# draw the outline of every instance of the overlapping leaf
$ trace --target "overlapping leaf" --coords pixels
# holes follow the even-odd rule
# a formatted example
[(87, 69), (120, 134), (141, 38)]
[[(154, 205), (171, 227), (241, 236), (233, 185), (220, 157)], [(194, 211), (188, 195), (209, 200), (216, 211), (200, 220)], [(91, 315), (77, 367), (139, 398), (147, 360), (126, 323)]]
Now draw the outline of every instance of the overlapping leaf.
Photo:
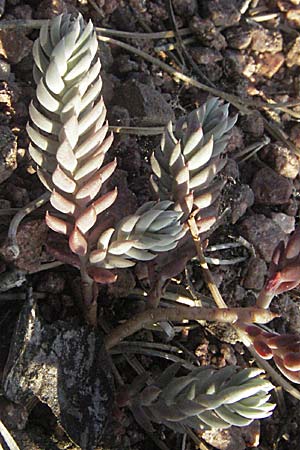
[[(61, 15), (50, 21), (41, 28), (40, 35), (34, 44), (33, 53), (35, 63), (34, 70), (34, 78), (37, 84), (36, 97), (30, 106), (30, 122), (27, 129), (31, 142), (29, 149), (30, 154), (38, 166), (38, 174), (41, 181), (51, 193), (50, 201), (58, 214), (47, 213), (46, 222), (51, 229), (68, 237), (70, 249), (80, 257), (83, 257), (89, 273), (97, 282), (112, 282), (115, 278), (107, 269), (127, 267), (134, 265), (136, 260), (149, 260), (155, 257), (157, 253), (167, 251), (175, 247), (184, 233), (180, 221), (181, 213), (172, 211), (172, 202), (149, 203), (140, 208), (135, 215), (124, 219), (113, 228), (103, 229), (100, 218), (116, 200), (117, 189), (107, 192), (103, 184), (113, 173), (116, 167), (116, 161), (103, 165), (105, 156), (113, 141), (113, 134), (107, 134), (106, 110), (101, 93), (102, 83), (100, 73), (100, 61), (97, 57), (97, 40), (91, 21), (86, 26), (80, 14), (75, 20), (68, 15)], [(93, 250), (97, 228), (100, 234), (96, 248)]]
[(229, 104), (222, 105), (220, 100), (216, 98), (211, 98), (206, 103), (183, 118), (176, 123), (174, 133), (171, 121), (167, 126), (163, 135), (160, 147), (155, 150), (151, 158), (152, 169), (155, 175), (152, 179), (152, 187), (158, 198), (163, 199), (172, 199), (176, 204), (176, 208), (184, 212), (185, 219), (193, 208), (200, 208), (202, 221), (198, 215), (198, 225), (200, 232), (207, 231), (215, 220), (213, 206), (224, 184), (222, 181), (214, 182), (215, 176), (224, 167), (226, 160), (220, 157), (227, 145), (230, 135), (230, 131), (237, 120), (237, 116), (229, 117), (228, 112)]
[(300, 385), (300, 335), (284, 334), (282, 335), (265, 331), (254, 325), (245, 325), (245, 330), (251, 340), (256, 351), (262, 358), (267, 360), (273, 358), (274, 361), (279, 370), (291, 381)]
[(169, 367), (154, 383), (144, 389), (131, 400), (131, 408), (137, 421), (149, 430), (153, 431), (151, 422), (161, 423), (176, 431), (185, 432), (185, 425), (195, 429), (225, 429), (233, 425), (242, 427), (250, 424), (253, 420), (267, 417), (271, 415), (275, 405), (268, 401), (271, 396), (267, 393), (274, 388), (270, 382), (260, 377), (262, 370), (253, 368), (239, 370), (234, 365), (218, 370), (208, 366), (193, 370), (186, 376), (176, 377), (179, 367), (176, 363)]

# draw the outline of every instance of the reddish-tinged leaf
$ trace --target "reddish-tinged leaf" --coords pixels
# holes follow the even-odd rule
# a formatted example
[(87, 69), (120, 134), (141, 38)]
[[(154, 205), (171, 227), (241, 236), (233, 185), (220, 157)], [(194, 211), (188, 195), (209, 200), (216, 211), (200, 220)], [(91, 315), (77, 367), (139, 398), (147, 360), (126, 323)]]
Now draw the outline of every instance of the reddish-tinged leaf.
[(89, 268), (88, 269), (88, 273), (89, 275), (95, 282), (103, 284), (108, 284), (113, 283), (117, 280), (117, 275), (116, 275), (109, 270), (103, 268), (91, 267)]
[(254, 325), (248, 325), (250, 326), (246, 326), (245, 330), (250, 337), (252, 337), (259, 336), (261, 333), (261, 329), (258, 327)]
[(280, 241), (278, 245), (276, 247), (273, 253), (272, 258), (272, 262), (276, 265), (280, 264), (279, 263), (280, 258), (282, 254), (283, 253), (285, 248), (284, 241)]
[(84, 234), (92, 228), (96, 222), (97, 218), (96, 210), (95, 209), (93, 205), (92, 205), (82, 213), (76, 220), (76, 227), (78, 227), (80, 231)]
[(71, 233), (69, 239), (69, 245), (72, 252), (80, 256), (84, 256), (87, 252), (87, 247), (88, 247), (86, 239), (77, 227), (75, 227)]
[(299, 342), (299, 336), (298, 336), (291, 334), (282, 334), (284, 335), (279, 335), (272, 337), (268, 338), (267, 341), (268, 346), (273, 349), (276, 349), (280, 347), (284, 347)]
[(91, 264), (96, 264), (104, 260), (107, 253), (107, 250), (99, 249), (95, 249), (97, 250), (94, 250), (90, 253), (89, 260)]
[(67, 199), (59, 193), (57, 191), (53, 190), (50, 199), (50, 201), (53, 207), (63, 213), (68, 214), (74, 214), (76, 206), (74, 203)]
[(84, 206), (95, 198), (99, 192), (101, 188), (102, 184), (102, 180), (100, 175), (98, 171), (94, 176), (87, 181), (77, 192), (75, 196), (75, 198), (78, 204), (82, 207)]
[(300, 253), (300, 231), (298, 228), (290, 237), (286, 247), (285, 254), (286, 258), (291, 259), (297, 257)]
[(112, 133), (102, 142), (102, 143), (98, 148), (96, 152), (95, 151), (95, 156), (101, 153), (105, 153), (104, 154), (108, 151), (111, 146), (114, 139), (114, 137)]
[(265, 342), (258, 340), (254, 340), (253, 345), (258, 354), (264, 359), (271, 359), (273, 356), (273, 354), (271, 350)]
[(52, 230), (61, 234), (68, 235), (71, 233), (72, 229), (72, 224), (68, 223), (63, 220), (49, 214), (48, 210), (46, 213), (45, 220), (48, 227), (52, 229)]
[(294, 353), (289, 353), (284, 356), (283, 361), (285, 367), (290, 370), (294, 372), (296, 371), (300, 371), (300, 352), (292, 352)]
[(76, 187), (76, 183), (72, 179), (68, 177), (65, 173), (60, 167), (59, 164), (52, 175), (52, 180), (55, 185), (61, 190), (68, 193), (72, 193), (75, 191)]
[(216, 217), (214, 216), (208, 216), (208, 217), (197, 219), (196, 221), (199, 232), (199, 233), (203, 233), (207, 231), (214, 225), (216, 221)]
[(292, 371), (288, 369), (284, 366), (284, 362), (283, 362), (282, 358), (278, 357), (279, 356), (274, 355), (274, 360), (277, 366), (282, 373), (291, 381), (295, 383), (300, 384), (300, 371)]
[(114, 190), (107, 193), (102, 196), (97, 200), (93, 203), (97, 215), (101, 213), (112, 205), (116, 199), (118, 194), (117, 189), (116, 187)]
[(102, 168), (100, 169), (99, 173), (101, 177), (103, 183), (110, 177), (115, 170), (117, 166), (117, 161), (115, 158), (113, 161), (107, 164)]
[(96, 155), (95, 154), (91, 157), (86, 160), (80, 167), (78, 167), (75, 173), (74, 178), (77, 182), (83, 183), (86, 179), (86, 177), (90, 178), (95, 172), (97, 170), (101, 167), (104, 157), (104, 153), (100, 153)]

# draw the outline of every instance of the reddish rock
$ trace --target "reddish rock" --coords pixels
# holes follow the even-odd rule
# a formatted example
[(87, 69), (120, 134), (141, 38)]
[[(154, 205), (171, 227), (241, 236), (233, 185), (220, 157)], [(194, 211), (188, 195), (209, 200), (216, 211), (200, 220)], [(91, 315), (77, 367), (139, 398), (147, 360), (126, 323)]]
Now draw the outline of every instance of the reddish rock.
[(285, 147), (280, 143), (269, 144), (269, 145), (265, 147), (263, 154), (264, 154), (263, 158), (265, 162), (273, 168), (278, 174), (291, 179), (295, 179), (299, 172), (300, 166), (299, 157), (294, 153), (286, 147)]
[(270, 168), (263, 168), (258, 171), (253, 180), (251, 186), (254, 192), (256, 203), (271, 205), (277, 205), (286, 204), (292, 194), (293, 190), (293, 183)]
[(287, 67), (299, 66), (300, 64), (300, 37), (297, 37), (293, 43), (291, 47), (286, 56), (286, 63)]
[(260, 54), (257, 63), (257, 71), (258, 75), (264, 76), (269, 79), (270, 79), (277, 73), (284, 63), (285, 59), (285, 57), (283, 53), (279, 52), (274, 54), (270, 53), (264, 53)]
[(281, 33), (277, 31), (270, 31), (265, 28), (260, 28), (252, 32), (252, 42), (251, 44), (252, 50), (256, 51), (260, 53), (268, 52), (273, 53), (281, 52), (283, 48), (283, 38)]
[(280, 241), (285, 239), (287, 235), (283, 231), (279, 225), (271, 219), (268, 218), (262, 214), (256, 214), (252, 216), (247, 218), (242, 222), (241, 227), (241, 233), (243, 237), (253, 244), (254, 247), (257, 252), (266, 262), (270, 262), (272, 257), (273, 252), (275, 248)]
[(60, 14), (64, 14), (68, 12), (67, 6), (65, 1), (61, 0), (42, 0), (44, 1), (40, 2), (34, 15), (36, 19), (50, 19)]
[(0, 55), (7, 59), (10, 63), (15, 64), (19, 63), (22, 59), (30, 53), (33, 43), (30, 39), (28, 39), (25, 33), (19, 30), (0, 30)]
[(21, 224), (18, 230), (17, 237), (17, 241), (20, 252), (19, 256), (14, 260), (7, 242), (0, 247), (0, 253), (5, 261), (12, 262), (14, 263), (15, 267), (25, 271), (36, 271), (40, 266), (43, 247), (45, 244), (48, 231), (48, 228), (44, 220), (32, 220), (32, 221)]

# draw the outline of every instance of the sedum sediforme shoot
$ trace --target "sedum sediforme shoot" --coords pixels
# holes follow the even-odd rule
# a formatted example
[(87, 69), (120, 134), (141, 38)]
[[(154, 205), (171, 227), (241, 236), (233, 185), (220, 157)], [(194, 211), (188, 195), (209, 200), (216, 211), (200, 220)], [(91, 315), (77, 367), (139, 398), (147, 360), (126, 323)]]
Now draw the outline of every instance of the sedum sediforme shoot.
[(172, 202), (150, 202), (138, 210), (135, 215), (126, 218), (119, 223), (106, 226), (109, 218), (109, 209), (117, 197), (117, 189), (107, 190), (105, 183), (112, 175), (116, 168), (116, 161), (105, 163), (105, 157), (113, 142), (113, 135), (108, 132), (108, 124), (106, 118), (106, 110), (101, 92), (102, 84), (100, 73), (101, 64), (97, 54), (98, 45), (92, 22), (86, 24), (80, 14), (75, 20), (69, 15), (60, 15), (42, 26), (39, 37), (33, 45), (34, 67), (34, 79), (37, 85), (36, 98), (30, 103), (30, 121), (26, 127), (31, 141), (29, 151), (31, 156), (38, 166), (37, 172), (42, 183), (51, 193), (50, 202), (56, 213), (46, 213), (46, 222), (51, 229), (68, 237), (69, 247), (79, 258), (83, 283), (85, 287), (85, 297), (92, 299), (93, 281), (104, 283), (112, 282), (117, 278), (109, 269), (133, 266), (138, 259), (143, 261), (152, 259), (159, 253), (174, 248), (184, 232), (180, 223), (182, 212), (173, 211)]
[(224, 181), (214, 181), (216, 176), (226, 163), (226, 159), (222, 155), (227, 145), (231, 130), (237, 120), (237, 116), (229, 117), (229, 104), (222, 104), (218, 98), (213, 97), (200, 107), (177, 121), (174, 131), (171, 121), (166, 127), (160, 145), (152, 154), (151, 163), (154, 174), (151, 181), (152, 187), (156, 197), (163, 200), (168, 199), (175, 202), (176, 209), (184, 213), (183, 219), (187, 218), (193, 209), (199, 210), (196, 220), (200, 233), (207, 231), (212, 225), (216, 219), (213, 207), (224, 185)]
[(274, 387), (270, 382), (260, 376), (263, 371), (256, 368), (240, 369), (235, 366), (228, 366), (219, 370), (209, 366), (194, 369), (184, 376), (176, 376), (180, 365), (174, 364), (167, 369), (158, 377), (156, 381), (138, 392), (129, 389), (129, 399), (128, 403), (137, 421), (147, 430), (153, 432), (152, 422), (162, 424), (175, 431), (185, 433), (187, 427), (197, 430), (226, 429), (233, 425), (241, 427), (249, 425), (253, 420), (269, 417), (276, 405), (269, 402), (270, 392)]

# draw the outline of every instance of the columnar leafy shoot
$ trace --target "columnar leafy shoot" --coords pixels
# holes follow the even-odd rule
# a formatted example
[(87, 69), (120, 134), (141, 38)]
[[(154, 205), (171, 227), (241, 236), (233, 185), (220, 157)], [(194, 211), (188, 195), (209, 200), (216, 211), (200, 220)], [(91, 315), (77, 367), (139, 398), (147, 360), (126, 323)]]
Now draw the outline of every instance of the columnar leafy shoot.
[(245, 369), (239, 370), (234, 366), (228, 366), (222, 369), (218, 370), (208, 366), (195, 369), (184, 376), (176, 376), (181, 365), (176, 364), (171, 366), (162, 373), (154, 383), (146, 387), (138, 393), (133, 390), (128, 401), (135, 418), (145, 428), (150, 431), (154, 431), (151, 422), (161, 423), (178, 432), (185, 432), (185, 427), (190, 427), (196, 430), (203, 429), (223, 429), (228, 428), (232, 425), (239, 426), (249, 425), (253, 420), (267, 417), (271, 415), (275, 405), (268, 402), (270, 396), (268, 392), (273, 389), (273, 384), (259, 376), (263, 372), (259, 369)]
[[(106, 110), (101, 93), (102, 83), (100, 72), (101, 65), (97, 54), (97, 40), (91, 21), (86, 26), (80, 14), (75, 21), (68, 14), (57, 17), (41, 28), (40, 35), (34, 45), (33, 52), (35, 64), (34, 69), (34, 78), (37, 84), (36, 97), (30, 106), (30, 114), (31, 122), (26, 126), (31, 142), (29, 150), (30, 154), (37, 164), (39, 178), (51, 194), (50, 203), (59, 214), (46, 213), (46, 222), (51, 229), (68, 237), (70, 250), (79, 257), (85, 274), (98, 282), (106, 283), (114, 281), (116, 277), (108, 269), (127, 267), (134, 265), (136, 260), (151, 260), (159, 253), (174, 248), (184, 232), (180, 223), (181, 213), (172, 210), (172, 202), (149, 202), (137, 211), (135, 215), (126, 218), (113, 227), (103, 230), (102, 219), (117, 197), (117, 188), (108, 192), (104, 184), (112, 175), (116, 168), (116, 160), (103, 165), (106, 154), (113, 142), (113, 135), (108, 133), (108, 124), (106, 120)], [(98, 227), (100, 231), (97, 240), (95, 237)]]
[(200, 233), (207, 231), (216, 220), (216, 212), (213, 207), (224, 185), (223, 181), (213, 182), (216, 176), (226, 163), (226, 158), (220, 158), (227, 145), (230, 137), (230, 131), (237, 120), (237, 116), (229, 117), (229, 104), (222, 105), (221, 101), (216, 98), (211, 98), (199, 108), (177, 121), (174, 132), (171, 121), (167, 126), (162, 137), (160, 148), (154, 151), (151, 160), (152, 168), (155, 175), (151, 181), (154, 192), (159, 199), (169, 199), (175, 202), (176, 209), (184, 212), (183, 220), (187, 218), (193, 208), (198, 210), (197, 223)]

